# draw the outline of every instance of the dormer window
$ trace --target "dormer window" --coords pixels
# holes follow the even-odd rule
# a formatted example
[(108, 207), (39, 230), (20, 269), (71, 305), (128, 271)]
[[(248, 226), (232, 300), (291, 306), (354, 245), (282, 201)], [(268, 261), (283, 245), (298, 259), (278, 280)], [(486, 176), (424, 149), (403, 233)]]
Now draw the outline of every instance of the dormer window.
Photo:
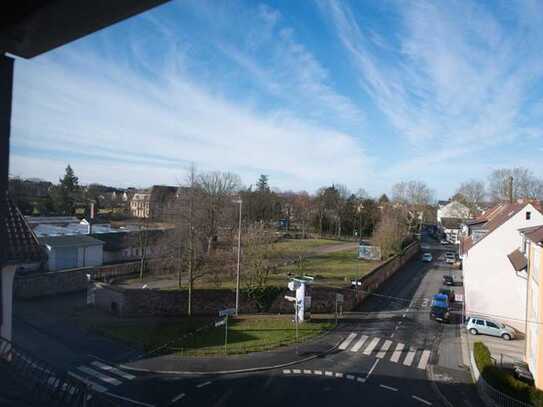
[(526, 220), (530, 220), (531, 218), (531, 213), (532, 212), (528, 211), (526, 213)]

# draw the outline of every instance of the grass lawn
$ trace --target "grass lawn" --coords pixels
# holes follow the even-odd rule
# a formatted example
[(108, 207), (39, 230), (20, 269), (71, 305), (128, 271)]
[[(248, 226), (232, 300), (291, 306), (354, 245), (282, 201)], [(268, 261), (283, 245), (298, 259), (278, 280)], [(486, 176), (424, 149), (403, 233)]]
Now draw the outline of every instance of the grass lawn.
[[(315, 277), (315, 284), (318, 284), (335, 287), (343, 287), (353, 279), (362, 277), (378, 264), (378, 262), (359, 260), (354, 250), (347, 250), (312, 256), (305, 260), (304, 269), (304, 273)], [(298, 268), (296, 264), (281, 268), (281, 273), (273, 276), (273, 280), (282, 281), (284, 285), (289, 273), (298, 273)]]
[(331, 240), (323, 239), (291, 239), (278, 242), (273, 245), (275, 250), (277, 251), (278, 256), (284, 257), (295, 256), (303, 254), (317, 249), (322, 246), (326, 246), (341, 245), (347, 243), (344, 241)]
[[(152, 326), (138, 321), (103, 325), (94, 330), (104, 335), (131, 343), (143, 345), (146, 351), (150, 351), (175, 340), (175, 343), (168, 347), (168, 352), (189, 356), (206, 355), (204, 356), (224, 355), (224, 326), (213, 328), (205, 329), (198, 333), (177, 341), (184, 334), (193, 330), (200, 326), (209, 324), (212, 320), (203, 318), (183, 318), (185, 319), (165, 320)], [(229, 320), (228, 339), (228, 354), (236, 354), (267, 350), (294, 343), (296, 339), (294, 323), (291, 316), (259, 316), (257, 317), (243, 317)], [(327, 320), (306, 322), (299, 327), (299, 340), (303, 341), (315, 336), (333, 327), (333, 323)]]

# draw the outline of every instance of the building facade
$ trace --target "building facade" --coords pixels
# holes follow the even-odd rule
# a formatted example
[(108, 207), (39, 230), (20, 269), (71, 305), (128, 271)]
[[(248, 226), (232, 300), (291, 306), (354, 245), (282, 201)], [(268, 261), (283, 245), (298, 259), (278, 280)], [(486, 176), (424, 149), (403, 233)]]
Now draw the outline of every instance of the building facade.
[(442, 218), (468, 219), (471, 215), (469, 208), (463, 204), (457, 201), (441, 201), (438, 203), (437, 216), (437, 221), (438, 225), (442, 223)]
[(169, 213), (178, 196), (178, 188), (170, 186), (154, 186), (149, 189), (135, 192), (130, 201), (130, 215), (137, 218), (148, 218), (157, 219), (162, 217)]
[(54, 271), (68, 269), (98, 266), (103, 265), (103, 248), (104, 242), (87, 235), (70, 235), (66, 236), (51, 236), (41, 237), (38, 239), (45, 249), (48, 256), (48, 271)]

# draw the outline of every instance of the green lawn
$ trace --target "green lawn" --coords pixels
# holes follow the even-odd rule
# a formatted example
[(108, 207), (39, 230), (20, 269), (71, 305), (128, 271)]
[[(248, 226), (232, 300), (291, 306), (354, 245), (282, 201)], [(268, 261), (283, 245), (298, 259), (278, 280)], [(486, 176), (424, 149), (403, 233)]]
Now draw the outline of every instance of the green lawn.
[(288, 240), (284, 240), (274, 244), (273, 246), (279, 256), (284, 256), (284, 257), (301, 255), (306, 253), (317, 249), (322, 246), (328, 246), (339, 245), (344, 244), (349, 242), (342, 241), (323, 239), (290, 239)]
[[(182, 340), (178, 340), (182, 335), (210, 322), (208, 319), (190, 319), (186, 318), (167, 321), (163, 321), (151, 327), (148, 323), (138, 323), (108, 324), (95, 329), (104, 335), (131, 343), (143, 345), (145, 350), (149, 351), (157, 348), (164, 344), (174, 341), (168, 348), (168, 352), (176, 353), (180, 355), (204, 355), (209, 356), (225, 354), (224, 339), (225, 330), (223, 326), (203, 330)], [(277, 347), (295, 343), (296, 337), (294, 324), (291, 316), (272, 317), (266, 316), (244, 317), (229, 320), (228, 339), (228, 354), (236, 354), (267, 350)], [(306, 322), (299, 327), (299, 340), (303, 341), (315, 336), (333, 327), (333, 323), (326, 320), (320, 321)]]

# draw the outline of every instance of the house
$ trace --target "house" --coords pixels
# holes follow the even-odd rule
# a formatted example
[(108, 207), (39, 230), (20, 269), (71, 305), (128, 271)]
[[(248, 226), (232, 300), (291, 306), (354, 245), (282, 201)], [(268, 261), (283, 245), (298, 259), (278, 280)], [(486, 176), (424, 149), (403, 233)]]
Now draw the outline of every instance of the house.
[(540, 205), (534, 202), (520, 200), (512, 203), (501, 203), (490, 209), (474, 220), (466, 223), (465, 233), (460, 242), (460, 254), (463, 264), (466, 315), (475, 314), (483, 314), (506, 323), (523, 332), (525, 331), (526, 290), (527, 286), (525, 275), (514, 252), (520, 247), (519, 230), (530, 227), (543, 225), (543, 215)]
[(157, 257), (161, 252), (161, 247), (160, 242), (161, 238), (165, 237), (168, 232), (163, 229), (150, 229), (146, 230), (137, 230), (122, 232), (100, 233), (92, 236), (104, 243), (103, 250), (103, 264), (110, 264), (137, 260), (142, 258), (142, 252), (144, 252), (146, 258)]
[(438, 225), (442, 223), (442, 218), (468, 219), (469, 219), (471, 215), (470, 210), (467, 206), (457, 201), (438, 201), (437, 217), (437, 221)]
[(65, 235), (63, 236), (43, 236), (38, 239), (45, 249), (48, 256), (48, 267), (49, 271), (54, 271), (66, 269), (86, 267), (98, 266), (103, 264), (103, 248), (104, 242), (87, 235)]
[(12, 314), (13, 292), (13, 282), (16, 271), (23, 269), (30, 269), (39, 268), (40, 263), (44, 261), (46, 257), (40, 247), (39, 242), (17, 207), (5, 196), (0, 203), (1, 219), (0, 226), (0, 232), (5, 239), (5, 244), (0, 245), (0, 337), (10, 340), (12, 339)]
[(132, 197), (130, 203), (130, 212), (131, 216), (139, 218), (160, 218), (168, 213), (176, 199), (178, 194), (178, 188), (171, 186), (160, 186), (156, 185), (148, 189), (136, 192)]
[(541, 272), (543, 269), (543, 226), (528, 229), (521, 232), (523, 239), (521, 247), (524, 251), (524, 259), (527, 269), (528, 286), (527, 293), (528, 297), (527, 304), (527, 325), (525, 355), (525, 359), (535, 380), (535, 386), (540, 389), (543, 389), (543, 340), (541, 324), (543, 323), (543, 283), (541, 280)]
[(442, 233), (444, 233), (447, 241), (451, 243), (458, 244), (460, 240), (462, 230), (462, 226), (465, 220), (458, 218), (453, 218), (443, 217), (439, 226)]

